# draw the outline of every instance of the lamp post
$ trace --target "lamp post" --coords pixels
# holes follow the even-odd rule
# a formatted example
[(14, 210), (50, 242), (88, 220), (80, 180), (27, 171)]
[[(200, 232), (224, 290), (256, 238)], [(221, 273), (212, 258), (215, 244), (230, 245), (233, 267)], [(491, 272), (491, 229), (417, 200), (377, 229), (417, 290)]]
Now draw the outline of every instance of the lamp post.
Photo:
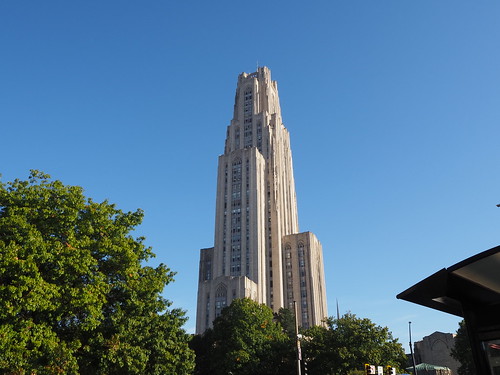
[(297, 375), (301, 375), (301, 350), (299, 333), (298, 326), (297, 305), (296, 301), (293, 301), (294, 305), (295, 325), (296, 346), (297, 352)]
[(409, 323), (409, 342), (410, 350), (412, 361), (414, 373), (414, 375), (417, 375), (417, 372), (415, 362), (415, 358), (414, 358), (412, 342), (411, 337), (411, 320)]

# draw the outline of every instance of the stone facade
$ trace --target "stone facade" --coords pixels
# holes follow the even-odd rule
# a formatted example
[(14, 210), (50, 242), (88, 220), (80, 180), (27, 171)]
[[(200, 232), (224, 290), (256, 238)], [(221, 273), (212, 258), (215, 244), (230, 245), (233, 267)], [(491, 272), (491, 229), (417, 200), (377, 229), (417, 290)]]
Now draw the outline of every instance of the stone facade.
[(414, 343), (415, 363), (426, 363), (450, 368), (454, 375), (458, 374), (457, 370), (460, 364), (450, 355), (451, 350), (454, 346), (455, 342), (455, 335), (450, 333), (435, 332), (432, 334), (425, 337), (420, 341)]
[(201, 333), (211, 326), (213, 321), (233, 299), (247, 297), (269, 306), (275, 311), (282, 307), (293, 307), (293, 301), (297, 301), (299, 321), (303, 327), (318, 326), (327, 315), (322, 252), (321, 244), (311, 232), (299, 233), (297, 207), (289, 134), (282, 122), (276, 81), (271, 80), (270, 69), (261, 66), (256, 72), (239, 74), (236, 92), (233, 118), (227, 129), (224, 154), (219, 157), (217, 187), (214, 247), (200, 250), (200, 264), (196, 332)]

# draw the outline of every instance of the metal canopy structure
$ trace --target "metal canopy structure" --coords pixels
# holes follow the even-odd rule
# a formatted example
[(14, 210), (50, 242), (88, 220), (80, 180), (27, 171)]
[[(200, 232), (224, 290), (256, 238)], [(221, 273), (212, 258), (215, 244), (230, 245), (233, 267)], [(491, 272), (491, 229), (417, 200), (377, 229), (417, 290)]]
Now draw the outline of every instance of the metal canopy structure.
[(399, 294), (396, 298), (408, 301), (458, 316), (464, 317), (463, 309), (464, 305), (473, 306), (477, 308), (500, 304), (500, 245), (466, 259), (448, 268), (444, 268)]
[(488, 250), (466, 259), (448, 268), (439, 271), (397, 295), (398, 298), (458, 316), (464, 317), (476, 368), (477, 374), (500, 374), (500, 245)]

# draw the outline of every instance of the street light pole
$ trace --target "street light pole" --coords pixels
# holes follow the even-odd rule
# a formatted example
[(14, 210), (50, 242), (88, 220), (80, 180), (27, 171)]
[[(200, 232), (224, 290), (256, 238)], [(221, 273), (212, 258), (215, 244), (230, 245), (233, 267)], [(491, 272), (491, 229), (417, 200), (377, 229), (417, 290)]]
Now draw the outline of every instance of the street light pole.
[(301, 375), (301, 350), (299, 334), (298, 326), (297, 305), (296, 301), (293, 301), (294, 305), (295, 325), (296, 346), (297, 352), (297, 375)]
[(409, 342), (410, 350), (412, 361), (414, 373), (414, 375), (417, 375), (417, 372), (415, 362), (415, 358), (414, 358), (412, 342), (411, 335), (411, 320), (409, 323)]

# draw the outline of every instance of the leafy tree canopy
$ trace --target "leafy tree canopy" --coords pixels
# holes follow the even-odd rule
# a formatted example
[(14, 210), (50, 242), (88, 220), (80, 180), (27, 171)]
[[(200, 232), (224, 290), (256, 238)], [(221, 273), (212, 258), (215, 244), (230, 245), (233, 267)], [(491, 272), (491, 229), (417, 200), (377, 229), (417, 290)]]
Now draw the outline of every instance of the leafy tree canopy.
[(385, 327), (378, 326), (366, 318), (357, 318), (354, 314), (348, 313), (337, 319), (329, 318), (326, 322), (326, 327), (322, 326), (313, 327), (304, 333), (305, 338), (303, 354), (308, 362), (309, 374), (314, 375), (336, 374), (341, 375), (346, 375), (356, 370), (362, 370), (365, 363), (385, 366), (389, 365), (402, 369), (406, 363), (406, 358), (403, 347), (397, 340), (393, 338), (391, 332)]
[(144, 237), (134, 238), (129, 234), (142, 222), (143, 211), (123, 212), (108, 202), (97, 203), (83, 195), (83, 188), (76, 186), (65, 186), (62, 182), (50, 180), (50, 176), (33, 170), (27, 181), (18, 180), (0, 185), (0, 354), (0, 373), (19, 374), (188, 374), (194, 366), (193, 352), (188, 348), (188, 336), (181, 327), (186, 319), (183, 310), (168, 309), (171, 303), (161, 296), (164, 286), (173, 280), (173, 273), (163, 263), (155, 268), (141, 265), (153, 256), (152, 250), (144, 245)]
[(275, 315), (275, 319), (281, 326), (283, 330), (287, 335), (290, 339), (295, 340), (296, 333), (295, 330), (295, 318), (294, 314), (291, 309), (285, 308), (280, 308), (278, 312)]
[(234, 299), (230, 306), (226, 307), (214, 322), (213, 329), (209, 329), (201, 336), (196, 337), (193, 341), (197, 356), (197, 374), (225, 374), (241, 375), (250, 374), (255, 375), (290, 374), (290, 365), (293, 366), (294, 346), (279, 324), (275, 321), (271, 308), (244, 297), (244, 299)]
[(458, 375), (472, 375), (476, 374), (469, 338), (468, 337), (467, 329), (464, 319), (459, 323), (459, 327), (456, 333), (454, 346), (451, 351), (451, 356), (459, 362), (460, 362), (460, 366), (458, 369)]

